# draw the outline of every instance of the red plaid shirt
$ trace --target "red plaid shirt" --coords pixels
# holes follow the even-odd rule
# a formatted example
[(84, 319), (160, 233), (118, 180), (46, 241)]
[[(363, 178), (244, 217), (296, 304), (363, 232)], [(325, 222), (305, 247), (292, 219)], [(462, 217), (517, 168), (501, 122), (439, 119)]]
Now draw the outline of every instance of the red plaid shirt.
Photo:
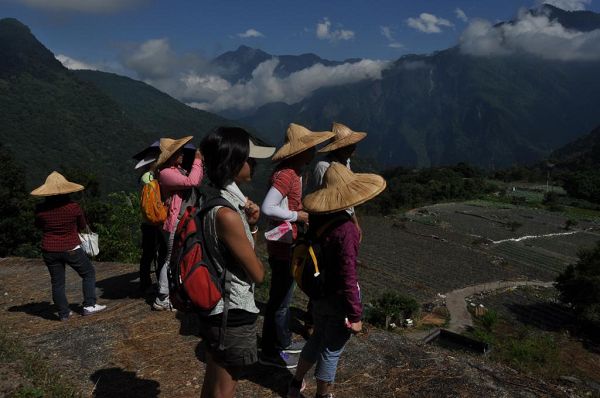
[(65, 202), (44, 202), (37, 206), (35, 216), (35, 225), (42, 230), (43, 234), (41, 247), (43, 251), (54, 252), (62, 252), (71, 250), (81, 244), (77, 231), (83, 230), (86, 226), (86, 222), (81, 208), (77, 203), (70, 201)]

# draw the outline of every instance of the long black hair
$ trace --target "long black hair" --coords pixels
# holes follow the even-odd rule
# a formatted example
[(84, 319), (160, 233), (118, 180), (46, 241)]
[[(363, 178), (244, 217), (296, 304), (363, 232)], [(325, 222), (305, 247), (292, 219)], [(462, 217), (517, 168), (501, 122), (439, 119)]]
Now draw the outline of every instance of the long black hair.
[(200, 149), (204, 158), (204, 164), (206, 173), (210, 181), (218, 188), (223, 188), (233, 181), (242, 168), (249, 155), (249, 134), (244, 129), (237, 127), (218, 127), (202, 139), (200, 145)]

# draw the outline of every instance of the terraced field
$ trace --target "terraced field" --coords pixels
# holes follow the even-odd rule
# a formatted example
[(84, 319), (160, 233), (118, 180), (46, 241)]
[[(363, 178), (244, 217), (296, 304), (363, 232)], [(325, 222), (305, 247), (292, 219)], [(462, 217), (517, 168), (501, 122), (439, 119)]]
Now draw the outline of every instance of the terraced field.
[[(443, 293), (466, 286), (501, 280), (525, 280), (530, 279), (550, 281), (569, 264), (576, 261), (578, 250), (582, 247), (590, 247), (600, 240), (600, 220), (580, 220), (574, 229), (566, 231), (565, 226), (568, 219), (564, 214), (523, 207), (488, 205), (483, 202), (442, 204), (417, 209), (400, 216), (382, 218), (370, 217), (361, 218), (364, 236), (359, 257), (362, 264), (359, 274), (364, 296), (368, 299), (379, 294), (384, 290), (394, 290), (410, 294), (424, 301), (434, 298), (437, 293)], [(525, 237), (532, 237), (517, 241), (510, 241)]]

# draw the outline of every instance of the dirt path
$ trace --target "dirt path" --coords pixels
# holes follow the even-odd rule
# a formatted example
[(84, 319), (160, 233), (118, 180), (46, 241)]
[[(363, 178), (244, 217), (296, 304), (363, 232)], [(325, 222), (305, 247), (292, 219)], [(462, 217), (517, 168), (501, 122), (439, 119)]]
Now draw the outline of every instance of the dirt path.
[(474, 294), (485, 291), (489, 291), (520, 286), (531, 286), (552, 287), (554, 282), (528, 281), (496, 281), (467, 287), (455, 290), (446, 294), (446, 305), (450, 314), (450, 320), (448, 329), (452, 331), (459, 332), (465, 328), (473, 325), (471, 314), (468, 312), (465, 298)]
[[(96, 263), (98, 302), (109, 306), (106, 311), (90, 317), (75, 316), (67, 322), (59, 322), (50, 301), (50, 285), (48, 273), (41, 260), (0, 259), (0, 322), (11, 337), (20, 339), (30, 350), (39, 352), (49, 363), (53, 371), (76, 386), (84, 397), (118, 398), (189, 397), (199, 397), (204, 372), (203, 351), (200, 341), (196, 334), (198, 318), (177, 313), (153, 312), (145, 300), (134, 295), (137, 288), (136, 267), (132, 265), (109, 263)], [(562, 388), (520, 375), (509, 369), (487, 363), (483, 360), (413, 343), (401, 336), (372, 328), (350, 340), (339, 365), (335, 388), (336, 397), (410, 397), (453, 396), (470, 397), (531, 396), (542, 390), (546, 396), (567, 396)], [(239, 385), (237, 397), (284, 397), (291, 372), (256, 365), (248, 369)], [(67, 293), (75, 311), (80, 310), (76, 304), (81, 298), (80, 278), (70, 269), (67, 274)], [(314, 380), (310, 376), (306, 396), (312, 396), (316, 390)]]

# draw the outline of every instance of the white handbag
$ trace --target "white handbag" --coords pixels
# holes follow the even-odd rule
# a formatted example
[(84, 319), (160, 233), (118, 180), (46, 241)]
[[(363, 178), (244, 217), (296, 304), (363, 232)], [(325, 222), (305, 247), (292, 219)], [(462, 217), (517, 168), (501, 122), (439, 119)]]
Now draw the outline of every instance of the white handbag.
[(79, 237), (81, 242), (81, 247), (86, 254), (91, 257), (94, 257), (99, 254), (99, 237), (97, 233), (92, 232), (88, 225), (84, 233), (79, 233)]

